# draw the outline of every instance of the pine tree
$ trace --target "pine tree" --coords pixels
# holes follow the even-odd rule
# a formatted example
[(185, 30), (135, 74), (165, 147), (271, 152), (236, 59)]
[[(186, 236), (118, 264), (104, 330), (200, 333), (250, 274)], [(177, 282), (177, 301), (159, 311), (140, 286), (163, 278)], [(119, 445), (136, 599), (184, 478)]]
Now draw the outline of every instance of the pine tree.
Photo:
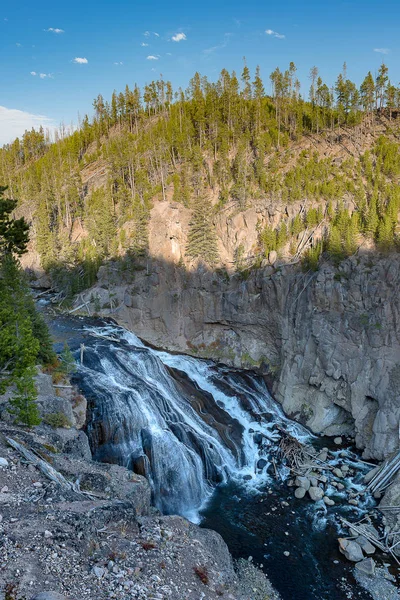
[(19, 255), (23, 254), (26, 250), (29, 239), (29, 226), (24, 218), (16, 219), (11, 218), (11, 214), (15, 209), (18, 203), (14, 200), (2, 198), (7, 188), (6, 186), (0, 186), (0, 255), (4, 255), (6, 253), (13, 253)]
[(14, 416), (17, 423), (24, 425), (30, 428), (39, 425), (41, 421), (37, 404), (36, 403), (37, 393), (34, 380), (34, 368), (32, 367), (25, 370), (16, 381), (16, 395), (12, 397), (10, 401), (11, 409), (8, 410)]
[(212, 206), (210, 200), (204, 195), (199, 195), (194, 201), (192, 217), (188, 236), (187, 255), (194, 259), (198, 258), (202, 260), (211, 267), (215, 265), (219, 259), (217, 244), (217, 237), (212, 220), (213, 212)]

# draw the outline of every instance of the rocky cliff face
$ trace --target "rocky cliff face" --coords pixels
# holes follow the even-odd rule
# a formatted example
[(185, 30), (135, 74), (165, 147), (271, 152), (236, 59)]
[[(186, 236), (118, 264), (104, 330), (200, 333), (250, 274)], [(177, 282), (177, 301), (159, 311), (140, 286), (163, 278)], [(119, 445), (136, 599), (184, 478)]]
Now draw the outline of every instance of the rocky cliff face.
[[(270, 265), (259, 269), (246, 276), (223, 269), (211, 272), (205, 268), (182, 265), (189, 212), (175, 204), (159, 203), (153, 211), (150, 234), (150, 259), (134, 274), (133, 281), (124, 283), (112, 264), (100, 268), (98, 285), (87, 292), (83, 299), (91, 303), (92, 309), (113, 318), (152, 344), (168, 349), (216, 359), (238, 366), (260, 368), (271, 377), (273, 393), (288, 414), (308, 425), (314, 432), (330, 434), (354, 434), (358, 447), (364, 449), (365, 456), (381, 459), (398, 447), (400, 410), (400, 301), (397, 292), (400, 280), (400, 257), (360, 253), (342, 263), (338, 269), (327, 262), (315, 273), (303, 273), (298, 267)], [(228, 267), (233, 248), (241, 241), (249, 253), (255, 241), (256, 208), (236, 216), (227, 215), (224, 222), (218, 223), (219, 238)]]

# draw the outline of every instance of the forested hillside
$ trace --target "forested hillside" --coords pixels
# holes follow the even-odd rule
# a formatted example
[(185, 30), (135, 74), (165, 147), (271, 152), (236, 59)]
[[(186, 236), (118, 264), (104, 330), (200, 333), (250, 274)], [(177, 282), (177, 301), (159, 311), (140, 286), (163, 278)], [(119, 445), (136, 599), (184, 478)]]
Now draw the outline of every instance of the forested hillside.
[[(0, 151), (0, 182), (8, 186), (11, 197), (19, 198), (19, 213), (31, 222), (34, 242), (43, 266), (62, 286), (67, 271), (70, 294), (92, 284), (99, 265), (106, 259), (134, 260), (147, 253), (149, 213), (157, 201), (178, 202), (192, 211), (184, 264), (201, 259), (211, 267), (221, 266), (214, 220), (229, 205), (235, 214), (257, 204), (259, 210), (257, 242), (249, 253), (238, 243), (230, 269), (256, 268), (273, 251), (286, 262), (302, 260), (306, 268), (316, 269), (322, 251), (337, 262), (363, 245), (385, 251), (397, 250), (400, 195), (398, 183), (400, 173), (399, 130), (400, 90), (391, 84), (387, 67), (382, 64), (375, 80), (369, 71), (360, 88), (348, 78), (346, 64), (332, 88), (323, 82), (315, 66), (310, 70), (310, 90), (301, 90), (293, 62), (284, 73), (278, 67), (269, 77), (268, 83), (262, 80), (259, 68), (252, 75), (245, 63), (240, 77), (223, 69), (217, 82), (211, 82), (196, 72), (187, 90), (174, 91), (170, 82), (159, 79), (140, 89), (136, 86), (114, 93), (109, 102), (99, 95), (94, 102), (95, 116), (85, 118), (74, 133), (58, 132), (56, 142), (50, 142), (43, 130), (31, 131)], [(261, 209), (266, 201), (289, 207), (277, 222)]]

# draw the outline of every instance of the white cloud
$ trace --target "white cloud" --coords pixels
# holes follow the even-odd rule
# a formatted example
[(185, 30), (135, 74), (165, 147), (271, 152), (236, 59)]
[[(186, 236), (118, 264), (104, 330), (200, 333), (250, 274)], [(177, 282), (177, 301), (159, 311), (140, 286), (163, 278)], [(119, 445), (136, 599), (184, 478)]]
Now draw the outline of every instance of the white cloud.
[(229, 40), (232, 35), (231, 33), (227, 33), (224, 35), (224, 39), (222, 43), (218, 45), (203, 50), (203, 54), (207, 56), (213, 53), (218, 50), (225, 48), (228, 44)]
[(22, 44), (20, 43), (16, 43), (17, 48), (18, 47), (22, 47)]
[(149, 37), (150, 36), (150, 32), (148, 31), (146, 31), (142, 34), (146, 37)]
[(184, 41), (187, 39), (185, 34), (181, 32), (179, 33), (178, 33), (173, 36), (172, 37), (172, 41), (177, 42)]
[(26, 130), (29, 130), (33, 127), (37, 129), (42, 126), (51, 130), (55, 129), (56, 126), (53, 120), (43, 115), (37, 115), (15, 109), (9, 109), (0, 105), (0, 145), (12, 142), (17, 137), (23, 135)]
[(386, 55), (390, 53), (390, 49), (388, 48), (374, 48), (374, 52), (380, 53)]
[(153, 32), (154, 36), (159, 37), (160, 37), (159, 33), (155, 32)]
[(119, 62), (115, 62), (112, 64), (117, 65), (123, 65), (123, 62), (121, 61)]
[(265, 32), (266, 34), (274, 37), (280, 39), (285, 39), (285, 35), (279, 33), (271, 29), (267, 29)]
[(86, 58), (77, 57), (73, 59), (73, 62), (77, 64), (88, 64), (88, 59)]
[(143, 47), (147, 47), (150, 45), (148, 43), (142, 42), (141, 45)]
[(150, 55), (148, 57), (147, 55), (147, 60), (159, 60), (159, 57), (158, 56)]
[(49, 73), (48, 74), (44, 73), (38, 73), (34, 71), (32, 71), (29, 73), (33, 76), (39, 76), (40, 79), (44, 79), (48, 78), (53, 79), (53, 74)]
[(64, 33), (64, 30), (59, 28), (49, 28), (44, 30), (44, 31), (49, 32), (56, 33), (54, 34), (59, 34)]

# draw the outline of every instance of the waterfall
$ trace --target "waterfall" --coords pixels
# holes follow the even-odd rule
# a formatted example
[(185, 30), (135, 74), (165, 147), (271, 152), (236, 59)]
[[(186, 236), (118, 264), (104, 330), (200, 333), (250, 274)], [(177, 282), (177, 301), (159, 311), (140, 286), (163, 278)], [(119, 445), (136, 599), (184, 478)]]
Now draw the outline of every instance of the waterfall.
[(269, 452), (279, 440), (277, 425), (303, 441), (311, 436), (303, 427), (286, 418), (280, 407), (271, 397), (262, 378), (256, 375), (217, 365), (211, 361), (171, 354), (146, 347), (136, 336), (116, 326), (90, 328), (90, 333), (95, 336), (85, 350), (83, 364), (80, 369), (82, 387), (90, 402), (91, 416), (88, 432), (95, 459), (122, 464), (147, 477), (151, 485), (155, 505), (164, 513), (181, 514), (195, 521), (198, 511), (210, 496), (218, 483), (233, 479), (253, 488), (265, 484), (270, 476)]

